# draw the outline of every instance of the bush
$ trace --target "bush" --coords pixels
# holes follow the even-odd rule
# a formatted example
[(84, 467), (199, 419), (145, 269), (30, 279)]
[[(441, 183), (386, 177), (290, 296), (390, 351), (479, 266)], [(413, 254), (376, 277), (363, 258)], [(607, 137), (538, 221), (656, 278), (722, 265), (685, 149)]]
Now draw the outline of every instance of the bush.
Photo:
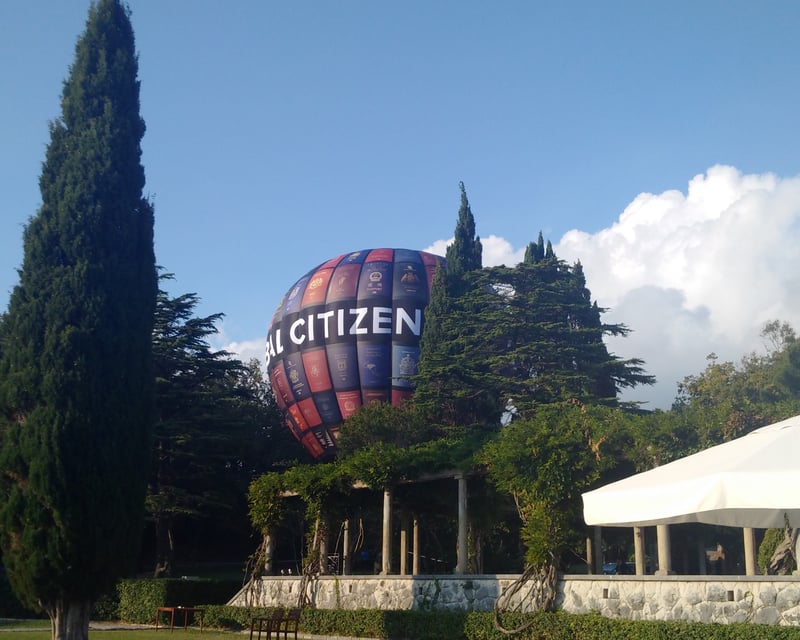
[[(607, 618), (598, 614), (578, 615), (559, 611), (551, 613), (504, 613), (500, 618), (505, 629), (512, 629), (529, 625), (513, 638), (545, 640), (800, 640), (800, 628), (741, 623), (724, 625), (671, 621), (637, 621)], [(508, 640), (509, 636), (494, 627), (494, 613), (456, 610), (399, 610), (387, 611), (371, 609), (350, 610), (305, 608), (302, 612), (299, 628), (304, 633), (320, 635), (403, 640), (422, 638), (426, 640)], [(204, 624), (209, 627), (237, 631), (249, 629), (253, 616), (269, 616), (274, 609), (228, 606), (224, 604), (233, 594), (229, 583), (214, 581), (157, 580), (129, 580), (121, 582), (118, 589), (120, 617), (131, 622), (152, 623), (156, 606), (198, 605), (204, 608)], [(205, 593), (216, 596), (205, 600), (199, 597)]]
[(143, 579), (139, 580), (123, 580), (118, 584), (119, 604), (118, 615), (119, 619), (135, 623), (154, 623), (156, 607), (167, 606), (203, 606), (224, 604), (237, 593), (241, 585), (238, 581), (161, 579)]
[(113, 592), (102, 596), (94, 603), (91, 615), (91, 619), (97, 621), (111, 621), (119, 619), (119, 592), (116, 587)]
[(204, 624), (209, 627), (235, 631), (239, 631), (245, 629), (249, 629), (251, 624), (251, 620), (253, 616), (259, 616), (266, 617), (271, 615), (273, 609), (236, 607), (232, 606), (214, 604), (214, 605), (203, 606), (204, 610)]
[[(800, 640), (800, 628), (741, 623), (724, 625), (670, 621), (639, 621), (606, 618), (597, 614), (583, 615), (555, 612), (527, 614), (503, 614), (502, 621), (505, 628), (517, 628), (527, 623), (531, 625), (513, 638), (544, 640)], [(299, 629), (310, 634), (372, 638), (443, 640), (507, 640), (511, 637), (494, 628), (493, 612), (439, 611), (324, 610), (320, 609), (303, 609)], [(205, 615), (208, 626), (237, 630), (249, 628), (252, 615), (268, 615), (271, 610), (221, 606), (208, 606)]]

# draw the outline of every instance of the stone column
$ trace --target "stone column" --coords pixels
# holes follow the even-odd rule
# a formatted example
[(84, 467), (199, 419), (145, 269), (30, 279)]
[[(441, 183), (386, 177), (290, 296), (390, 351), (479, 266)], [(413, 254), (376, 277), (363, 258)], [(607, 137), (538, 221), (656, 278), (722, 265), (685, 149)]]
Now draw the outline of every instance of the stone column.
[(328, 555), (328, 524), (326, 519), (320, 519), (319, 544), (318, 548), (319, 552), (319, 572), (322, 576), (328, 573), (328, 565), (327, 561)]
[(457, 562), (455, 570), (456, 574), (466, 574), (468, 561), (467, 528), (468, 513), (467, 512), (467, 481), (463, 474), (457, 475), (458, 487), (458, 530), (457, 553)]
[(420, 546), (419, 541), (419, 519), (415, 514), (413, 517), (413, 521), (412, 548), (413, 546), (412, 554), (413, 558), (412, 563), (412, 575), (419, 575)]
[(408, 574), (407, 569), (408, 543), (408, 530), (409, 518), (404, 512), (401, 518), (400, 541), (400, 554), (399, 571), (400, 575), (404, 576)]
[(659, 568), (656, 572), (657, 575), (669, 575), (673, 573), (671, 565), (670, 538), (669, 525), (657, 525), (657, 546), (658, 564)]
[(586, 550), (587, 569), (587, 573), (590, 575), (594, 573), (594, 566), (593, 547), (592, 540), (591, 536), (586, 536), (585, 540)]
[(274, 555), (275, 541), (272, 528), (270, 528), (264, 531), (264, 570), (267, 575), (274, 575)]
[(391, 549), (392, 527), (392, 489), (385, 489), (383, 500), (383, 520), (382, 543), (381, 575), (389, 575), (391, 570)]
[(645, 575), (646, 571), (645, 550), (645, 544), (644, 527), (633, 527), (634, 537), (634, 547), (635, 569), (636, 575)]
[(350, 519), (345, 519), (343, 523), (343, 539), (342, 558), (341, 571), (342, 575), (349, 575), (351, 571), (350, 532)]
[(749, 576), (753, 576), (757, 575), (756, 551), (755, 540), (755, 533), (753, 528), (743, 528), (745, 564), (745, 575)]

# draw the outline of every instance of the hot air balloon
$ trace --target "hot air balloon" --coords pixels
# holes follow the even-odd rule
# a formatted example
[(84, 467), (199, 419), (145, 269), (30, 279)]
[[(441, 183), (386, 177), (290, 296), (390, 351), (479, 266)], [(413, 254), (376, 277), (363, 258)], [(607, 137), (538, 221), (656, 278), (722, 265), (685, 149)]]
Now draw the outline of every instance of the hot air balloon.
[(266, 361), (269, 380), (288, 427), (294, 435), (316, 459), (326, 459), (335, 455), (337, 435), (342, 422), (364, 404), (379, 401), (400, 405), (411, 397), (419, 358), (419, 344), (432, 280), (437, 267), (444, 264), (444, 258), (429, 253), (404, 249), (381, 248), (363, 250), (341, 255), (317, 266), (298, 280), (283, 297), (271, 321), (267, 337)]

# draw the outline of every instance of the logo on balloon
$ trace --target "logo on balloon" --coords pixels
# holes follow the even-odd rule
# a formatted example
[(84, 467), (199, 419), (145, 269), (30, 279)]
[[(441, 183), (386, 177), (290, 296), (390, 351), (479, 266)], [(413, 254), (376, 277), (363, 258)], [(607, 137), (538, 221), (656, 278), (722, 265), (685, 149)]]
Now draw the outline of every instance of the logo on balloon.
[(419, 344), (432, 281), (437, 267), (444, 264), (444, 258), (426, 252), (385, 248), (365, 250), (341, 255), (318, 266), (299, 279), (287, 292), (272, 318), (267, 337), (266, 362), (270, 383), (290, 431), (316, 459), (334, 456), (340, 424), (363, 404), (380, 401), (398, 405), (411, 397), (419, 358)]

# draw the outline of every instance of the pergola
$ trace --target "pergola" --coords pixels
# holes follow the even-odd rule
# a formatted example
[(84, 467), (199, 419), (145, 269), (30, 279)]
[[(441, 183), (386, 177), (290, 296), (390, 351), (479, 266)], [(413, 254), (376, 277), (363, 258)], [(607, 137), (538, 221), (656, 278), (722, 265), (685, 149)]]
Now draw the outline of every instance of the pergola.
[(756, 575), (755, 528), (783, 528), (787, 523), (793, 527), (800, 525), (800, 422), (800, 416), (796, 416), (758, 429), (744, 436), (583, 494), (584, 518), (588, 526), (634, 527), (634, 544), (637, 574), (644, 574), (644, 551), (642, 527), (656, 526), (658, 539), (658, 574), (671, 574), (669, 524), (696, 522), (743, 528), (746, 575)]
[[(450, 479), (457, 483), (457, 530), (455, 575), (467, 573), (468, 559), (467, 531), (468, 527), (468, 498), (467, 475), (460, 471), (445, 471), (437, 473), (424, 474), (412, 482), (419, 483)], [(419, 575), (421, 551), (418, 519), (414, 517), (409, 520), (402, 520), (400, 524), (399, 553), (399, 575)], [(383, 492), (381, 544), (381, 568), (380, 575), (390, 575), (394, 553), (392, 546), (393, 518), (392, 507), (394, 491), (386, 488)], [(342, 572), (345, 576), (350, 573), (351, 562), (350, 553), (350, 523), (346, 520), (343, 524), (342, 544), (344, 551)], [(323, 538), (319, 542), (320, 558), (326, 558), (328, 554), (327, 540)], [(271, 558), (275, 543), (274, 539), (268, 539), (266, 556)], [(357, 482), (353, 484), (353, 489), (368, 489), (367, 484)], [(320, 562), (320, 573), (325, 574), (328, 570), (325, 562)], [(410, 570), (408, 565), (409, 545), (412, 559)], [(298, 495), (293, 492), (286, 492), (284, 498)]]

